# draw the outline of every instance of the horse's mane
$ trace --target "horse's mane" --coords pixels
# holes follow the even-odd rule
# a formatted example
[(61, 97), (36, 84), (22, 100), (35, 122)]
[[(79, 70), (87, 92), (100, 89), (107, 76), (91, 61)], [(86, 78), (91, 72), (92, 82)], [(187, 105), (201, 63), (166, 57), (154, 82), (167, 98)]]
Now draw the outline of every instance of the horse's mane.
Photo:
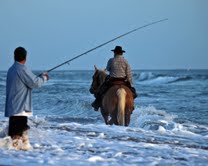
[(99, 79), (101, 84), (103, 84), (107, 76), (106, 71), (104, 70), (98, 70)]

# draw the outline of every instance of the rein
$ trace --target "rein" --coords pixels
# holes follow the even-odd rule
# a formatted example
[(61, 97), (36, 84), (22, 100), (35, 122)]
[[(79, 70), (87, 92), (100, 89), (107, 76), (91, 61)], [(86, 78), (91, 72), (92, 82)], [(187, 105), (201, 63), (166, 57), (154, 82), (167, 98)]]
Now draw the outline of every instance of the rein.
[[(98, 85), (98, 89), (102, 86), (105, 80), (105, 78), (103, 82), (102, 83), (100, 76), (101, 78), (101, 74), (103, 74), (103, 71), (99, 70), (97, 76), (97, 82), (99, 86)], [(105, 77), (106, 79), (106, 76)]]

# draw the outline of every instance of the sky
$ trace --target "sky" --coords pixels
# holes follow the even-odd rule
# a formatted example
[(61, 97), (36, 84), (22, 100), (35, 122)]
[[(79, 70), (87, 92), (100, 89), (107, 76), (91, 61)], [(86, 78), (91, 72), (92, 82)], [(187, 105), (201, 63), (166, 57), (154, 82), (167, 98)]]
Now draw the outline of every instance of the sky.
[(48, 70), (61, 63), (116, 37), (133, 29), (161, 19), (168, 18), (168, 21), (153, 25), (137, 31), (100, 48), (73, 61), (68, 65), (61, 66), (58, 70), (93, 70), (94, 64), (99, 68), (105, 68), (109, 58), (113, 57), (112, 49), (117, 45), (121, 45), (126, 52), (124, 56), (128, 61), (132, 69), (208, 69), (208, 0), (101, 0), (17, 0), (0, 0), (0, 70), (7, 70), (13, 63), (13, 53), (15, 48), (19, 46), (25, 47), (28, 52), (27, 61), (27, 66), (33, 70)]

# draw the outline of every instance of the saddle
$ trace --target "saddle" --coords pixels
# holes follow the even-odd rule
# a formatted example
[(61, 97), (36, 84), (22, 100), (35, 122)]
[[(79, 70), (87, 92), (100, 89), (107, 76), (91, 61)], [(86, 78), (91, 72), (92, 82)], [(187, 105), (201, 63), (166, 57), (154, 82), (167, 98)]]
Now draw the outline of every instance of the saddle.
[(126, 80), (118, 79), (115, 79), (111, 80), (111, 86), (116, 85), (123, 85), (127, 86)]
[(115, 85), (123, 85), (128, 87), (132, 92), (133, 98), (136, 98), (137, 96), (137, 94), (135, 88), (131, 86), (130, 82), (125, 78), (115, 78), (108, 76), (107, 76), (105, 81), (103, 85), (102, 85), (98, 94), (96, 95), (101, 96), (103, 96), (107, 90), (111, 87)]

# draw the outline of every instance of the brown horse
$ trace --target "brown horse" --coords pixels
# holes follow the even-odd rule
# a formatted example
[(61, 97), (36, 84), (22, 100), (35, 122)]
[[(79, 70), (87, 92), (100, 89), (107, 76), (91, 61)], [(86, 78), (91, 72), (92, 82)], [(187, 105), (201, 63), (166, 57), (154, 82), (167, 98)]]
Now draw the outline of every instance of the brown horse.
[[(114, 84), (116, 85), (111, 86), (108, 90), (104, 95), (102, 100), (101, 113), (107, 125), (110, 124), (110, 125), (114, 124), (122, 126), (128, 126), (130, 122), (130, 117), (134, 108), (134, 101), (133, 96), (131, 90), (126, 86), (121, 84), (119, 85)], [(95, 67), (95, 71), (93, 76), (93, 80), (91, 86), (90, 91), (92, 94), (96, 94), (99, 90), (99, 89), (104, 82), (107, 75), (105, 70), (98, 70), (96, 66)], [(110, 117), (111, 119), (108, 118)]]

